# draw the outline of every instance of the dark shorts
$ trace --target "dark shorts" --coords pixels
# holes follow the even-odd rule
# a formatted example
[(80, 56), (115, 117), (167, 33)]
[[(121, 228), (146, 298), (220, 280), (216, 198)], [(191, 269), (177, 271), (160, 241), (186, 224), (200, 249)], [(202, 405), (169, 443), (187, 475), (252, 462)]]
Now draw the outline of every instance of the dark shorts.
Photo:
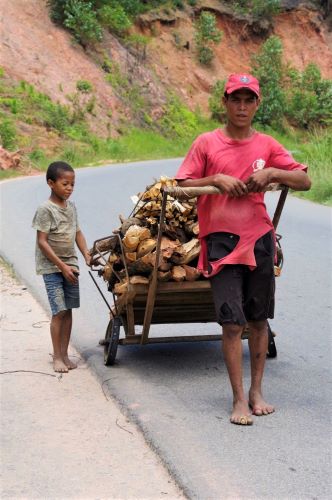
[(78, 283), (74, 285), (67, 281), (62, 274), (63, 273), (57, 272), (59, 273), (44, 274), (43, 277), (52, 313), (53, 316), (57, 315), (59, 312), (80, 307), (79, 287)]
[[(274, 317), (274, 299), (275, 289), (274, 260), (275, 248), (272, 230), (256, 241), (254, 250), (257, 266), (254, 270), (250, 270), (248, 266), (238, 264), (234, 265), (225, 265), (219, 273), (210, 279), (218, 324), (231, 324), (244, 325), (250, 321), (261, 321)], [(239, 237), (231, 233), (214, 233), (207, 236), (208, 261), (218, 260), (228, 254), (236, 247)]]

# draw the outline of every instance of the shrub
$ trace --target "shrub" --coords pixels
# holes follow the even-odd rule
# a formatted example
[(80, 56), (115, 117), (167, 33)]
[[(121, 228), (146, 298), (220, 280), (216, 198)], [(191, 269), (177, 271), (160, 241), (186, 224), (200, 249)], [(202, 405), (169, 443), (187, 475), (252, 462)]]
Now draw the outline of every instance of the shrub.
[(9, 119), (5, 118), (0, 121), (0, 137), (1, 143), (4, 148), (9, 150), (13, 150), (15, 147), (17, 138), (16, 129), (14, 123)]
[(217, 119), (217, 120), (221, 121), (226, 117), (225, 109), (222, 102), (222, 98), (224, 94), (225, 80), (218, 80), (213, 87), (211, 95), (208, 102), (210, 111), (213, 119)]
[(289, 81), (287, 91), (287, 100), (286, 115), (292, 124), (303, 128), (311, 128), (318, 125), (324, 126), (332, 124), (332, 81), (322, 79), (320, 70), (315, 64), (311, 63), (305, 69), (302, 74), (294, 69), (288, 72)]
[(129, 18), (123, 6), (119, 5), (104, 5), (97, 13), (101, 23), (106, 27), (113, 31), (120, 36), (127, 32), (132, 25), (132, 23)]
[(64, 10), (65, 18), (63, 22), (64, 26), (71, 30), (78, 41), (84, 46), (90, 43), (93, 43), (102, 39), (102, 32), (101, 27), (97, 20), (96, 13), (93, 9), (93, 5), (92, 2), (84, 2), (80, 0), (67, 0)]
[(280, 0), (238, 0), (234, 2), (235, 9), (241, 13), (245, 14), (249, 14), (255, 19), (266, 18), (270, 19), (279, 12), (280, 8)]
[(76, 83), (76, 87), (79, 92), (85, 93), (89, 93), (91, 92), (93, 88), (91, 83), (85, 80), (78, 80)]
[(282, 55), (282, 45), (280, 39), (275, 36), (271, 36), (264, 44), (260, 53), (253, 57), (253, 73), (259, 80), (263, 99), (254, 120), (264, 125), (274, 125), (278, 127), (282, 126), (283, 117), (285, 106), (285, 96), (282, 87), (283, 74)]
[(222, 32), (217, 28), (216, 23), (216, 17), (215, 15), (205, 11), (202, 11), (198, 19), (195, 24), (195, 40), (197, 52), (197, 56), (200, 63), (206, 65), (210, 65), (213, 59), (214, 55), (211, 45), (218, 44), (221, 40), (222, 36)]

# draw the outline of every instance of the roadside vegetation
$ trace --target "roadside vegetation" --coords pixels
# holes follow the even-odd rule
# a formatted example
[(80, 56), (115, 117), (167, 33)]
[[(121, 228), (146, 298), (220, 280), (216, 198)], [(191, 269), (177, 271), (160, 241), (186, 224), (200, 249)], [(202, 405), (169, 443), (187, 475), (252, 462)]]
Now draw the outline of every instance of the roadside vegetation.
[[(153, 120), (149, 112), (149, 104), (136, 85), (120, 69), (113, 61), (103, 61), (107, 68), (105, 77), (113, 89), (130, 108), (135, 119), (136, 126), (123, 124), (118, 137), (101, 138), (92, 133), (89, 126), (89, 116), (95, 113), (95, 100), (93, 84), (85, 80), (76, 81), (76, 91), (67, 97), (68, 105), (56, 103), (25, 81), (13, 83), (0, 68), (0, 144), (9, 151), (22, 150), (25, 154), (24, 165), (42, 172), (53, 159), (63, 159), (76, 167), (117, 162), (180, 157), (184, 155), (197, 135), (220, 126), (225, 117), (221, 101), (224, 85), (224, 81), (218, 81), (212, 91), (209, 101), (210, 117), (202, 115), (199, 110), (190, 110), (174, 93), (170, 93), (162, 117), (158, 120)], [(323, 79), (317, 66), (311, 63), (301, 72), (283, 63), (283, 53), (280, 39), (274, 36), (267, 39), (260, 52), (253, 57), (251, 70), (260, 80), (264, 98), (256, 117), (256, 127), (276, 137), (300, 161), (309, 165), (313, 185), (311, 191), (297, 195), (322, 203), (332, 204), (332, 81)], [(147, 5), (139, 0), (103, 1), (84, 2), (84, 7), (80, 0), (53, 0), (49, 2), (54, 20), (63, 24), (70, 21), (68, 28), (74, 33), (78, 14), (87, 13), (85, 8), (88, 4), (94, 8), (89, 10), (98, 22), (124, 37), (124, 44), (134, 44), (143, 54), (147, 41), (144, 37), (129, 35), (127, 31), (135, 16), (146, 9)], [(212, 47), (221, 40), (222, 33), (217, 30), (215, 20), (211, 14), (202, 12), (195, 25), (197, 54), (201, 64), (209, 64), (213, 57)], [(257, 8), (270, 6), (270, 16), (277, 8), (277, 2), (242, 2), (236, 7), (242, 10), (255, 3)], [(169, 6), (170, 2), (157, 1), (149, 2), (149, 6)], [(11, 171), (0, 171), (0, 179), (19, 174)], [(172, 1), (173, 8), (181, 8), (181, 2)], [(92, 17), (90, 23), (85, 19), (86, 25), (93, 29)], [(83, 21), (76, 25), (83, 30)], [(41, 138), (35, 135), (36, 130), (41, 132)]]

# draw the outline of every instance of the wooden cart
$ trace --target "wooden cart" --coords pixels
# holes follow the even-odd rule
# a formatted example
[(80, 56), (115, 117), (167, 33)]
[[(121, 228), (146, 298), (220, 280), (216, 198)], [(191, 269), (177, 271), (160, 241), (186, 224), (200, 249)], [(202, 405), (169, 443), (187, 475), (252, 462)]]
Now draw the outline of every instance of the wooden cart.
[[(149, 337), (150, 328), (151, 324), (200, 323), (216, 322), (216, 316), (209, 279), (203, 279), (192, 282), (187, 281), (177, 282), (161, 282), (157, 280), (157, 272), (158, 266), (156, 265), (153, 270), (148, 284), (128, 284), (128, 290), (118, 295), (111, 290), (113, 297), (113, 306), (110, 306), (93, 275), (91, 271), (89, 273), (110, 311), (110, 320), (106, 331), (104, 345), (104, 365), (113, 365), (116, 357), (118, 345), (124, 345), (177, 342), (207, 341), (223, 339), (221, 334), (211, 335), (198, 335)], [(166, 203), (168, 195), (175, 197), (181, 195), (190, 198), (204, 194), (216, 194), (221, 192), (216, 188), (210, 186), (202, 188), (168, 188), (164, 190), (158, 232), (156, 250), (156, 263), (159, 263), (161, 240), (165, 218)], [(276, 230), (288, 191), (287, 187), (278, 185), (269, 188), (269, 190), (281, 190), (273, 219), (273, 225)], [(114, 238), (118, 240), (122, 250), (122, 258), (129, 283), (129, 277), (120, 234), (116, 234), (95, 241), (94, 250), (106, 262), (102, 249), (102, 243), (105, 239)], [(268, 357), (275, 357), (277, 353), (274, 338), (274, 334), (268, 325)], [(244, 328), (243, 338), (247, 338), (250, 333), (248, 328)], [(135, 327), (140, 325), (143, 327), (140, 333), (135, 332)], [(122, 326), (125, 334), (124, 338), (120, 338), (120, 330)], [(99, 270), (91, 268), (95, 271)]]

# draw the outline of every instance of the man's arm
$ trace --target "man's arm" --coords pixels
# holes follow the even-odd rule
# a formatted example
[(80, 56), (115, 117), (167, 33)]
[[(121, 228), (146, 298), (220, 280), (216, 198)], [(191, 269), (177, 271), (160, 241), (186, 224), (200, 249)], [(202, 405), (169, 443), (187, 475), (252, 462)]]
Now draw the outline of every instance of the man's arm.
[(218, 174), (214, 175), (197, 179), (192, 179), (178, 180), (178, 185), (181, 187), (200, 187), (207, 186), (211, 185), (217, 187), (222, 192), (232, 197), (239, 197), (248, 194), (248, 189), (245, 183), (239, 179), (234, 177), (222, 174)]
[(49, 260), (56, 266), (63, 275), (70, 283), (75, 284), (78, 282), (77, 276), (73, 273), (77, 270), (66, 264), (57, 256), (52, 248), (48, 242), (48, 234), (44, 232), (37, 230), (37, 242), (39, 247), (41, 251), (47, 258)]
[(89, 266), (91, 261), (91, 257), (87, 246), (86, 240), (81, 230), (76, 231), (76, 238), (75, 240), (78, 247), (84, 258), (87, 265)]
[(262, 192), (266, 186), (271, 183), (276, 183), (283, 184), (294, 190), (301, 191), (306, 191), (310, 189), (311, 185), (311, 180), (305, 171), (301, 170), (295, 170), (289, 171), (271, 167), (255, 172), (245, 181), (249, 192)]

